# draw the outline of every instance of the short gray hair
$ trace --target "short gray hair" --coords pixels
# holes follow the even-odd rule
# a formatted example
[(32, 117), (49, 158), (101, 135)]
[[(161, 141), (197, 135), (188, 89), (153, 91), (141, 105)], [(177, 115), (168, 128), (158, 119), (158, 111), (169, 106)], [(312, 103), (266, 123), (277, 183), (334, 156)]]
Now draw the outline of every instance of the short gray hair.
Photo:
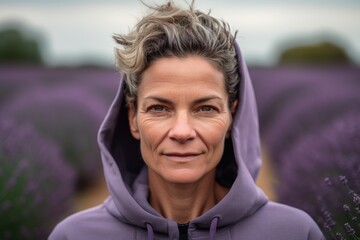
[(127, 101), (135, 103), (137, 98), (137, 90), (140, 83), (142, 73), (148, 68), (152, 61), (165, 57), (185, 57), (191, 55), (203, 57), (211, 63), (224, 74), (225, 85), (229, 98), (229, 106), (237, 99), (238, 91), (238, 86), (240, 79), (234, 43), (236, 34), (232, 35), (228, 23), (210, 16), (210, 13), (206, 14), (194, 9), (194, 1), (189, 5), (189, 9), (183, 9), (175, 5), (172, 1), (169, 1), (163, 5), (151, 7), (147, 6), (153, 11), (142, 18), (128, 34), (124, 35), (114, 35), (114, 38), (117, 43), (123, 46), (123, 48), (116, 48), (116, 65), (121, 72), (126, 75), (126, 95)]

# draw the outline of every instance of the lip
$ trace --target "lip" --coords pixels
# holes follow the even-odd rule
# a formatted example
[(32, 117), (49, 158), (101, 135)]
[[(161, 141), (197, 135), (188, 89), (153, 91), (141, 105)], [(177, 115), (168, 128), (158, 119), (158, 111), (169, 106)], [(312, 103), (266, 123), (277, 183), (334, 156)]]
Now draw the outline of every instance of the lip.
[(171, 152), (169, 153), (164, 153), (163, 156), (164, 156), (168, 159), (175, 161), (182, 162), (187, 162), (193, 160), (199, 156), (201, 155), (201, 153), (197, 153), (189, 152), (183, 153)]

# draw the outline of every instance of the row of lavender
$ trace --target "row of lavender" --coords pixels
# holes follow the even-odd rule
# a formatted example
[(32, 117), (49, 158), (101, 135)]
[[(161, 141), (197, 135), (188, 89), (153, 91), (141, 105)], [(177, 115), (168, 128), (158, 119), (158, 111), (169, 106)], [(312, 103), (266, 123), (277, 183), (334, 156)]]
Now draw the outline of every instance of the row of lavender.
[(60, 218), (64, 217), (72, 211), (71, 201), (76, 191), (89, 185), (100, 176), (102, 169), (96, 139), (97, 131), (115, 94), (119, 77), (113, 70), (93, 69), (51, 69), (25, 66), (21, 67), (10, 66), (0, 68), (0, 217), (0, 239), (46, 239), (52, 227)]
[(269, 153), (278, 182), (275, 188), (277, 193), (278, 201), (303, 209), (311, 215), (323, 230), (326, 235), (327, 239), (360, 239), (360, 75), (360, 68), (348, 66), (324, 69), (315, 68), (311, 69), (292, 68), (282, 69), (251, 69), (259, 110), (261, 134), (264, 145)]
[[(106, 69), (52, 69), (22, 66), (24, 67), (0, 67), (0, 216), (0, 239), (31, 239), (46, 235), (54, 222), (68, 213), (72, 196), (79, 186), (84, 186), (101, 173), (101, 163), (96, 140), (96, 133), (116, 91), (119, 76), (115, 71)], [(355, 67), (342, 67), (337, 69), (265, 68), (250, 68), (258, 103), (262, 138), (270, 153), (273, 164), (281, 184), (277, 186), (279, 201), (301, 208), (309, 212), (323, 228), (329, 229), (329, 239), (342, 239), (336, 235), (350, 236), (359, 232), (359, 226), (355, 224), (359, 218), (359, 155), (359, 111), (360, 69)]]

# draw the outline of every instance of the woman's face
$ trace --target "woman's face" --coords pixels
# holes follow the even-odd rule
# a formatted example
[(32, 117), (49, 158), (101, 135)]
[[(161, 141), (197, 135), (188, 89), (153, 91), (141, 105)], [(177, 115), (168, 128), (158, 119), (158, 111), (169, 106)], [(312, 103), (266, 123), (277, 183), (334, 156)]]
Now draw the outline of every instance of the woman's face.
[(155, 60), (143, 74), (138, 90), (137, 110), (131, 105), (129, 109), (129, 119), (132, 135), (140, 141), (142, 156), (149, 169), (149, 175), (155, 176), (172, 183), (188, 183), (195, 182), (214, 171), (222, 156), (224, 147), (224, 141), (231, 126), (232, 119), (230, 110), (228, 106), (228, 95), (225, 89), (224, 78), (223, 74), (202, 57), (189, 56), (184, 58), (171, 57)]

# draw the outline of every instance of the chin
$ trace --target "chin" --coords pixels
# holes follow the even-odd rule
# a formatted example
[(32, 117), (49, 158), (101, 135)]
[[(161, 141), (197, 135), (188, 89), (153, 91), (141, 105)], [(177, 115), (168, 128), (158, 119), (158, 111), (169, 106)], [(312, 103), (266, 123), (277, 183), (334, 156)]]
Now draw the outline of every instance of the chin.
[(171, 170), (166, 170), (166, 173), (161, 175), (164, 180), (170, 183), (183, 184), (187, 184), (194, 183), (199, 181), (207, 175), (205, 173), (198, 170), (188, 169), (173, 169)]

